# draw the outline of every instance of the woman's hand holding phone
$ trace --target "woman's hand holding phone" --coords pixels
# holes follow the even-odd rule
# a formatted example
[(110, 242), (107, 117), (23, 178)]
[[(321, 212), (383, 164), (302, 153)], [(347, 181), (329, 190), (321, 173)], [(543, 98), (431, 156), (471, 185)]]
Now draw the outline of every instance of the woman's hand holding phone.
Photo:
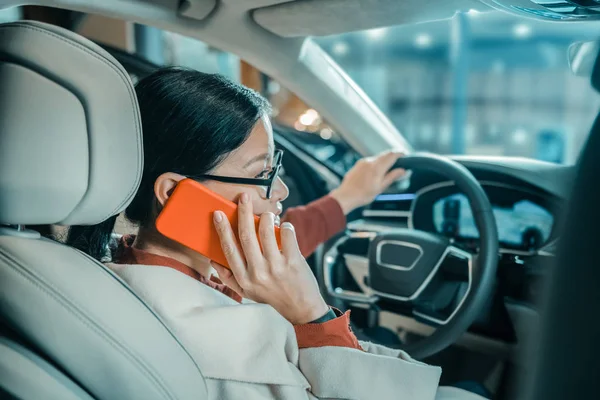
[(260, 245), (256, 234), (253, 210), (247, 194), (242, 193), (238, 207), (238, 225), (239, 247), (229, 221), (221, 211), (214, 212), (214, 223), (218, 232), (222, 248), (231, 269), (230, 270), (216, 263), (212, 263), (223, 282), (243, 297), (260, 303), (269, 304), (292, 324), (305, 324), (322, 317), (329, 309), (320, 293), (318, 285), (313, 273), (300, 252), (293, 227), (289, 222), (281, 224), (281, 252), (278, 248), (274, 232), (274, 214), (266, 213), (261, 216), (259, 225)]

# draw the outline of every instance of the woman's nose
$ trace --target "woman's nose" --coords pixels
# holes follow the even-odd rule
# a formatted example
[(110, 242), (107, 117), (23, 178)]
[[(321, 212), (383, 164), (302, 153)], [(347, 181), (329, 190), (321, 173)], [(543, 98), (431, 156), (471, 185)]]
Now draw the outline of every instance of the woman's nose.
[(273, 194), (272, 198), (279, 202), (281, 202), (285, 200), (289, 195), (289, 190), (287, 186), (280, 177), (277, 177), (277, 179), (274, 185), (273, 190)]

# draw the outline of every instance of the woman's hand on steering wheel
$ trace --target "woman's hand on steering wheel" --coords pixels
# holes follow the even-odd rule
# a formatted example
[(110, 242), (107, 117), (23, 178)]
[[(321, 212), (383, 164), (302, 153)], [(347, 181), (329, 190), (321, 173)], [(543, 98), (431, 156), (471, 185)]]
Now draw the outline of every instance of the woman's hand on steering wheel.
[(234, 233), (228, 220), (221, 211), (214, 212), (214, 222), (220, 238), (222, 248), (231, 270), (213, 262), (213, 266), (217, 271), (221, 280), (243, 297), (260, 303), (269, 304), (292, 324), (304, 324), (319, 318), (326, 314), (329, 309), (321, 294), (315, 277), (299, 250), (293, 226), (284, 222), (281, 227), (281, 252), (278, 247), (274, 232), (274, 214), (266, 213), (261, 216), (259, 227), (260, 245), (256, 233), (252, 205), (247, 194), (241, 195), (238, 207), (238, 233), (240, 246), (238, 246)]
[(394, 182), (400, 178), (405, 174), (405, 170), (401, 169), (396, 169), (390, 170), (394, 165), (397, 160), (403, 156), (401, 152), (387, 151), (376, 156), (363, 158), (357, 161), (355, 165), (348, 171), (339, 187), (334, 190), (329, 194), (337, 200), (346, 215), (356, 208), (370, 204), (374, 199)]

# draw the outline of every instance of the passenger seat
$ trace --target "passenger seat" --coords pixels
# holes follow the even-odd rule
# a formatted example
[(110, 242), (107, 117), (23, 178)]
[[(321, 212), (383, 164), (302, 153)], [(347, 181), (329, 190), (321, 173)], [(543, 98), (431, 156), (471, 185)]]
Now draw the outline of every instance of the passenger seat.
[(207, 397), (205, 382), (197, 366), (181, 344), (151, 309), (136, 296), (127, 285), (102, 265), (79, 251), (40, 236), (37, 232), (24, 229), (27, 224), (96, 224), (122, 211), (132, 199), (140, 182), (142, 167), (142, 132), (135, 93), (128, 75), (112, 56), (91, 42), (69, 31), (37, 22), (18, 22), (0, 26), (0, 397), (34, 399), (96, 398), (101, 399), (202, 399)]

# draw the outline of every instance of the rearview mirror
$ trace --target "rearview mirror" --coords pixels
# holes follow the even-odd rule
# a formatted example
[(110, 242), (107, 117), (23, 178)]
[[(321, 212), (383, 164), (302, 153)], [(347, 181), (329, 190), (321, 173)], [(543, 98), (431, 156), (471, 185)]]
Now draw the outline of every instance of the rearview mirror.
[(569, 65), (573, 73), (578, 76), (591, 76), (593, 71), (596, 59), (600, 50), (600, 41), (594, 41), (590, 42), (577, 42), (571, 45), (568, 50)]
[(578, 42), (571, 45), (568, 50), (569, 65), (573, 73), (577, 76), (590, 77), (592, 85), (596, 90), (600, 90), (600, 63), (596, 63), (600, 52), (600, 41), (592, 41), (590, 42)]

